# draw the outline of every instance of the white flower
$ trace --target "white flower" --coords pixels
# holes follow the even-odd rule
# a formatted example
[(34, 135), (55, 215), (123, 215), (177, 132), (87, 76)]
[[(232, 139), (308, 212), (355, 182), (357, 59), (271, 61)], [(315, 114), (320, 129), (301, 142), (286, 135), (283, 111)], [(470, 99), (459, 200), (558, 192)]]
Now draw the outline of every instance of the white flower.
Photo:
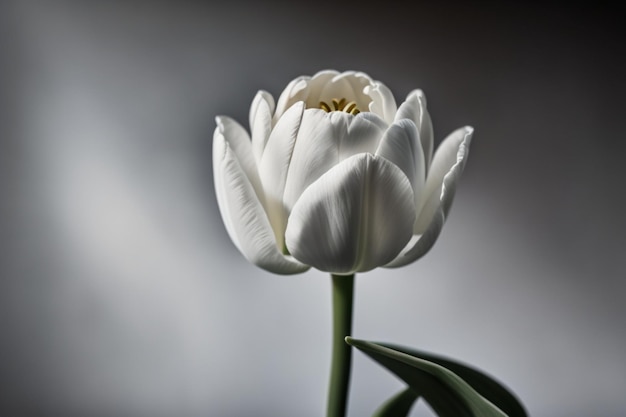
[(466, 161), (473, 129), (469, 126), (456, 130), (444, 140), (433, 157), (433, 130), (424, 95), (420, 90), (413, 90), (398, 108), (390, 91), (385, 85), (360, 72), (338, 72), (328, 70), (293, 80), (281, 94), (276, 104), (269, 93), (259, 90), (250, 107), (250, 134), (232, 118), (218, 116), (213, 147), (214, 178), (218, 203), (227, 230), (235, 245), (249, 261), (271, 272), (286, 274), (303, 272), (311, 266), (320, 270), (340, 274), (368, 271), (380, 266), (395, 267), (410, 263), (425, 254), (432, 246), (440, 233), (452, 201), (456, 185)]

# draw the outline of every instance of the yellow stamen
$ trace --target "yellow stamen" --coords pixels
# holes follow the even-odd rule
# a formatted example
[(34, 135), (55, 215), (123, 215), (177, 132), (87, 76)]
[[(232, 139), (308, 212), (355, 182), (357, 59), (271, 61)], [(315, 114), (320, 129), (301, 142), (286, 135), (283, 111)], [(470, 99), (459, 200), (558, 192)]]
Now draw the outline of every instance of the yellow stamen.
[(353, 101), (349, 103), (343, 108), (343, 111), (350, 113), (352, 110), (356, 108), (356, 103)]
[(339, 99), (333, 98), (330, 105), (324, 101), (320, 101), (319, 108), (327, 112), (336, 111), (343, 111), (350, 114), (355, 115), (360, 112), (355, 101), (351, 101), (349, 102), (344, 98)]
[(328, 104), (322, 101), (321, 103), (320, 101), (319, 107), (325, 111), (330, 113), (331, 109), (328, 105)]

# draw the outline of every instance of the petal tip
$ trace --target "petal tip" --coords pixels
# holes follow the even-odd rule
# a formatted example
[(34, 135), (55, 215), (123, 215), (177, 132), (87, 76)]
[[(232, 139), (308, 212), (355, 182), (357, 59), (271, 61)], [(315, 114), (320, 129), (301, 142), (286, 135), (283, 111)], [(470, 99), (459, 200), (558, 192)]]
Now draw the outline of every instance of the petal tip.
[(263, 89), (259, 89), (261, 90), (258, 90), (254, 97), (252, 102), (252, 106), (257, 105), (258, 105), (258, 102), (262, 100), (267, 102), (269, 106), (269, 104), (273, 104), (273, 96), (267, 91)]
[(218, 129), (220, 133), (223, 133), (225, 129), (225, 128), (224, 124), (227, 117), (222, 115), (217, 115), (215, 118), (215, 122), (217, 126), (217, 131)]
[(406, 99), (405, 101), (413, 100), (417, 100), (423, 107), (427, 107), (427, 102), (426, 97), (422, 89), (414, 89), (408, 94)]
[(466, 144), (470, 144), (473, 136), (474, 130), (475, 129), (471, 126), (468, 125), (461, 129), (465, 130), (464, 131), (464, 141), (468, 143)]
[(306, 88), (308, 84), (308, 79), (299, 79), (294, 85), (289, 95), (289, 99), (294, 97), (300, 92)]

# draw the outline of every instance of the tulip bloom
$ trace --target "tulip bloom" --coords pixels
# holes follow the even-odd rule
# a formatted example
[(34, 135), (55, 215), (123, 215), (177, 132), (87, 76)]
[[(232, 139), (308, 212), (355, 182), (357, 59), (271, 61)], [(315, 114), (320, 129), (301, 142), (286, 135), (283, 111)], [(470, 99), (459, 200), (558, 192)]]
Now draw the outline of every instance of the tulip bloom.
[(218, 116), (213, 145), (214, 178), (218, 204), (227, 230), (233, 242), (247, 259), (262, 268), (278, 274), (300, 273), (311, 267), (338, 275), (348, 275), (380, 267), (398, 267), (412, 262), (429, 251), (439, 235), (451, 205), (456, 185), (466, 162), (473, 129), (467, 126), (452, 132), (433, 154), (433, 130), (424, 95), (420, 90), (413, 90), (398, 108), (389, 88), (361, 72), (338, 72), (329, 70), (294, 79), (282, 93), (277, 102), (266, 91), (259, 91), (252, 102), (249, 116), (250, 134), (234, 119)]

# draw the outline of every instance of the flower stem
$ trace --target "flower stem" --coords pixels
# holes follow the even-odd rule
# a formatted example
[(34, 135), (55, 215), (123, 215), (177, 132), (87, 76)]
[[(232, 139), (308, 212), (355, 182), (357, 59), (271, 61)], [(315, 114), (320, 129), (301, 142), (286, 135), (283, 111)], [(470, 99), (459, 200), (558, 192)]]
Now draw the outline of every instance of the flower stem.
[(332, 339), (332, 352), (331, 369), (328, 394), (327, 417), (345, 417), (348, 401), (348, 394), (350, 378), (351, 358), (351, 347), (345, 341), (345, 337), (351, 335), (354, 285), (354, 274), (349, 276), (331, 275), (332, 281), (333, 334)]

